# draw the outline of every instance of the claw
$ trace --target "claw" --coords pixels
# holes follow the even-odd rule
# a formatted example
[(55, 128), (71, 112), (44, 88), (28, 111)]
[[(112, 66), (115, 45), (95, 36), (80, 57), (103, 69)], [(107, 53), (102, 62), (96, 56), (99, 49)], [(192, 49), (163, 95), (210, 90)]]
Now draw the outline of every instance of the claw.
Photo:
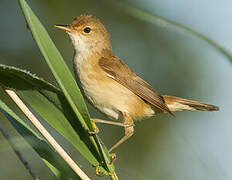
[(114, 153), (110, 153), (111, 160), (110, 165), (114, 163), (116, 159), (116, 154)]
[(87, 132), (91, 135), (93, 135), (99, 133), (99, 130), (95, 123), (95, 122), (92, 118), (91, 120), (90, 118), (93, 129), (93, 131), (88, 130), (90, 131)]
[(97, 176), (102, 177), (104, 176), (104, 172), (101, 171), (101, 170), (97, 165), (95, 171)]

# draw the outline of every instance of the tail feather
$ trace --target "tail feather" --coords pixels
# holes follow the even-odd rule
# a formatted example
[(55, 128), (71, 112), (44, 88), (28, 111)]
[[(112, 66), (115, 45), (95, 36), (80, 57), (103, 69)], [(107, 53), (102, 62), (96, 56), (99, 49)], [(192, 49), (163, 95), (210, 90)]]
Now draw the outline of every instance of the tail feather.
[(212, 105), (203, 103), (196, 101), (186, 99), (173, 96), (171, 96), (163, 95), (164, 100), (166, 104), (171, 111), (180, 111), (187, 110), (192, 111), (196, 110), (205, 111), (218, 111), (219, 109), (219, 107)]

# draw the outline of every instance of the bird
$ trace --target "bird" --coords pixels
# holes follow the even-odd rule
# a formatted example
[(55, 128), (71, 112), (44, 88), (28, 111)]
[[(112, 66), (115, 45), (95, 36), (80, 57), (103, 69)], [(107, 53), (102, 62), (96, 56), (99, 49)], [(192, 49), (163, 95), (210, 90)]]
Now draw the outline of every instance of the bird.
[(136, 74), (131, 68), (112, 52), (112, 50), (109, 33), (101, 21), (91, 14), (82, 14), (74, 19), (71, 24), (65, 25), (55, 25), (55, 27), (65, 31), (70, 37), (74, 50), (73, 66), (76, 79), (80, 80), (82, 88), (86, 97), (94, 106), (113, 120), (91, 119), (95, 122), (97, 122), (121, 126), (124, 127), (124, 136), (111, 147), (109, 151), (110, 152), (120, 145), (133, 135), (134, 131), (134, 121), (139, 120), (156, 115), (160, 113), (167, 113), (174, 116), (173, 111), (182, 111), (186, 110), (191, 111), (197, 110), (204, 111), (218, 111), (220, 107), (174, 96), (164, 95), (159, 94), (152, 86)]

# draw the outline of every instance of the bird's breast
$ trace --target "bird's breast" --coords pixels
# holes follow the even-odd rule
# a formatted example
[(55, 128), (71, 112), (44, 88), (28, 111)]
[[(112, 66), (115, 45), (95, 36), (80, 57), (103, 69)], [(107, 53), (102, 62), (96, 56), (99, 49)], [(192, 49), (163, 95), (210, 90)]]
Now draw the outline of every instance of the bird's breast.
[(98, 64), (98, 59), (92, 58), (87, 59), (89, 60), (80, 60), (77, 55), (74, 60), (75, 60), (74, 65), (76, 69), (85, 94), (92, 103), (95, 106), (104, 113), (113, 118), (118, 119), (122, 111), (130, 114), (133, 119), (140, 119), (146, 116), (150, 116), (154, 113), (150, 106), (139, 97), (132, 92), (128, 89), (111, 78), (101, 68)]

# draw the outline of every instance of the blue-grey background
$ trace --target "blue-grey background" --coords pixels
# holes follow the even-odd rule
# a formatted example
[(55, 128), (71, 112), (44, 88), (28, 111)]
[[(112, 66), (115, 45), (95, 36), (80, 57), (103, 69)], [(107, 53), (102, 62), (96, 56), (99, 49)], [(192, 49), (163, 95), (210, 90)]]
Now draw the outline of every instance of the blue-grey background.
[[(179, 33), (171, 29), (163, 28), (147, 23), (130, 16), (114, 6), (113, 1), (75, 0), (64, 1), (28, 0), (29, 4), (45, 26), (67, 63), (72, 70), (72, 47), (66, 34), (54, 28), (54, 24), (66, 24), (71, 22), (74, 17), (84, 13), (90, 13), (100, 18), (104, 23), (111, 34), (113, 51), (130, 66), (134, 71), (151, 84), (159, 93), (179, 96), (214, 104), (220, 106), (220, 112), (183, 112), (175, 113), (175, 118), (166, 114), (136, 123), (134, 136), (115, 151), (117, 154), (116, 171), (121, 179), (196, 180), (227, 180), (232, 179), (232, 120), (231, 116), (232, 104), (232, 80), (232, 63), (214, 48), (203, 41), (188, 35)], [(231, 22), (232, 13), (231, 8), (232, 2), (228, 0), (141, 0), (128, 1), (134, 6), (143, 8), (160, 15), (185, 25), (210, 37), (228, 50), (232, 52), (232, 26)], [(26, 26), (22, 13), (16, 0), (0, 0), (0, 19), (1, 23), (0, 34), (0, 63), (14, 66), (31, 71), (51, 82), (55, 83), (53, 78)], [(32, 179), (28, 173), (17, 158), (5, 139), (0, 134), (0, 179)], [(37, 155), (25, 144), (5, 119), (1, 118), (1, 122), (8, 128), (10, 133), (18, 143), (21, 150), (42, 179), (56, 179), (53, 175), (39, 159)], [(122, 136), (123, 132), (122, 128), (105, 125), (99, 125), (100, 135), (107, 146), (110, 146)], [(75, 160), (91, 178), (98, 179), (95, 175), (95, 170), (65, 141), (64, 145)], [(91, 107), (89, 107), (92, 117), (106, 118)]]

